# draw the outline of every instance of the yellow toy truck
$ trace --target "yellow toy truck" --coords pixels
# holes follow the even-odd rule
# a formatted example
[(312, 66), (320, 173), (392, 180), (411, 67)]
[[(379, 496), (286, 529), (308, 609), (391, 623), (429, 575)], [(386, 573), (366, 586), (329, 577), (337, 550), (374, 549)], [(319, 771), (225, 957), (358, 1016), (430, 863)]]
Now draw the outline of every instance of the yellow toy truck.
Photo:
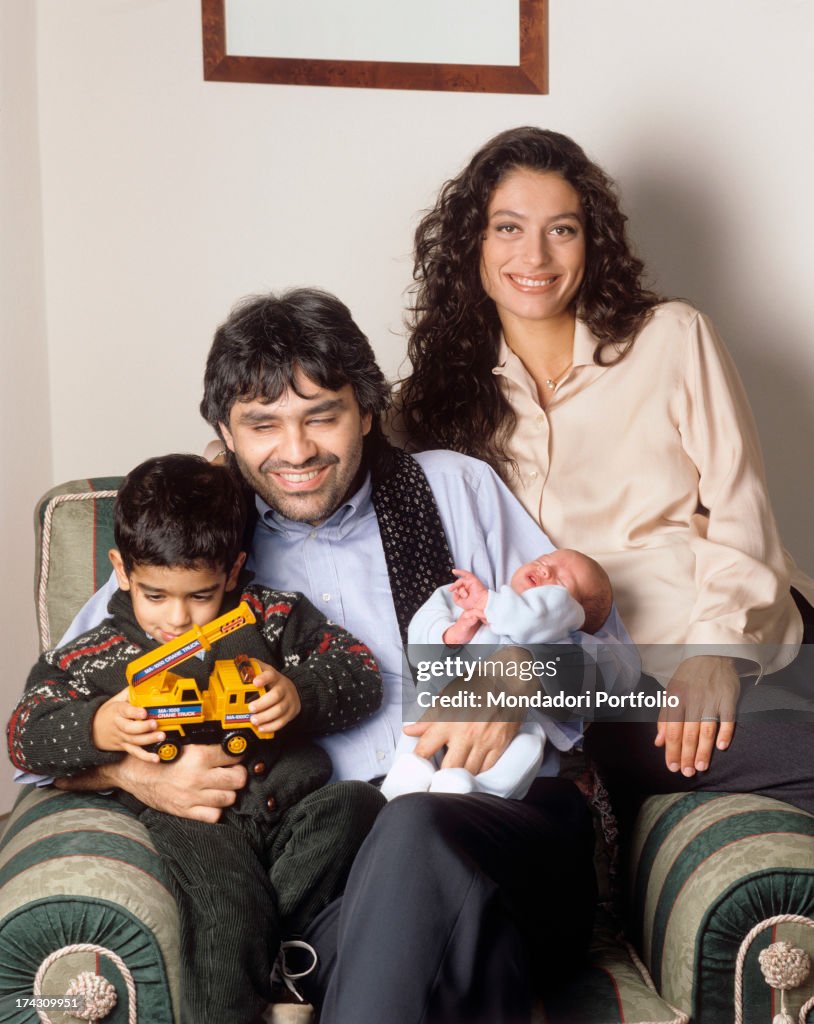
[(163, 762), (172, 762), (186, 743), (204, 743), (219, 742), (225, 751), (233, 755), (243, 755), (255, 742), (273, 738), (273, 733), (259, 733), (250, 722), (251, 704), (262, 692), (252, 681), (261, 671), (259, 662), (244, 655), (216, 661), (206, 689), (202, 692), (194, 679), (180, 676), (170, 669), (202, 651), (207, 650), (225, 635), (256, 621), (248, 605), (244, 603), (202, 627), (196, 626), (179, 637), (132, 661), (126, 669), (130, 703), (147, 709), (149, 716), (165, 734), (165, 740), (147, 749), (155, 751)]

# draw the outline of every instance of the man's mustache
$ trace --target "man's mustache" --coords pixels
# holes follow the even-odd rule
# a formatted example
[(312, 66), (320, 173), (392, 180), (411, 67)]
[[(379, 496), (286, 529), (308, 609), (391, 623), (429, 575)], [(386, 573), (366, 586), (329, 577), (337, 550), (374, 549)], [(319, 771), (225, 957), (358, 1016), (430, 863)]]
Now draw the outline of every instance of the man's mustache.
[(325, 466), (338, 464), (340, 460), (337, 455), (330, 453), (322, 455), (315, 455), (302, 463), (294, 464), (287, 461), (269, 458), (260, 467), (261, 473), (284, 472), (306, 472), (310, 470), (324, 468)]

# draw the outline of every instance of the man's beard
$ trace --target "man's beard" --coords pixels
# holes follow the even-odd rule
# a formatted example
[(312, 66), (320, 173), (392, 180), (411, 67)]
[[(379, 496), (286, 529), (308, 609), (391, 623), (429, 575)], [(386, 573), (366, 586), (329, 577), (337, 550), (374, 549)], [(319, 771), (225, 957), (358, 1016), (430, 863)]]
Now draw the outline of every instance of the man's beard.
[[(357, 444), (350, 450), (345, 461), (331, 453), (317, 455), (299, 467), (269, 459), (256, 472), (234, 451), (234, 458), (242, 476), (264, 502), (273, 510), (293, 521), (310, 523), (316, 525), (328, 519), (357, 487), (363, 452), (363, 438), (360, 437)], [(317, 491), (300, 493), (287, 491), (273, 482), (271, 472), (297, 472), (321, 468), (328, 465), (336, 466), (337, 470), (329, 475)]]

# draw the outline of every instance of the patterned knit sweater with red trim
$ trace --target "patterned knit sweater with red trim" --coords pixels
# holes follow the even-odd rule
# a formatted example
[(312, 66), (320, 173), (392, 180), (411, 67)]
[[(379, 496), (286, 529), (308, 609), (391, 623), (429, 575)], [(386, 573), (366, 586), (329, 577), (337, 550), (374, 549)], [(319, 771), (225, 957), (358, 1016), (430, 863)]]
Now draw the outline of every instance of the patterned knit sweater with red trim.
[[(226, 636), (201, 658), (193, 657), (173, 668), (177, 674), (195, 679), (204, 689), (216, 658), (232, 658), (241, 653), (272, 664), (296, 685), (302, 705), (300, 714), (267, 743), (273, 761), (299, 748), (295, 761), (304, 767), (301, 747), (314, 750), (314, 766), (329, 766), (326, 753), (303, 739), (307, 736), (331, 733), (348, 728), (377, 710), (382, 700), (382, 684), (377, 665), (369, 649), (341, 627), (330, 622), (301, 594), (282, 592), (252, 584), (228, 595), (221, 613), (247, 600), (258, 622)], [(147, 636), (135, 618), (128, 592), (116, 591), (108, 607), (111, 618), (64, 647), (44, 653), (30, 673), (25, 689), (8, 725), (8, 749), (13, 764), (23, 770), (57, 776), (120, 760), (124, 754), (99, 750), (92, 742), (92, 719), (99, 706), (126, 686), (125, 669), (131, 660), (160, 645)]]

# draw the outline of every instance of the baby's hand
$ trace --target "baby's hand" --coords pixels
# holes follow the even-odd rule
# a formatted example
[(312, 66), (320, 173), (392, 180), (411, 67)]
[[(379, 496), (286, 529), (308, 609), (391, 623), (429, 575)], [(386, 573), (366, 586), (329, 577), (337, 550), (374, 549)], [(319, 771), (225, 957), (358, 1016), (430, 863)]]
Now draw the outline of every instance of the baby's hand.
[(158, 755), (141, 748), (162, 741), (166, 735), (157, 729), (155, 720), (149, 720), (147, 709), (130, 705), (128, 698), (128, 687), (122, 690), (99, 707), (94, 716), (92, 723), (92, 740), (97, 749), (108, 751), (123, 751), (145, 761), (156, 763), (160, 761)]
[(457, 646), (469, 643), (474, 637), (481, 625), (487, 621), (484, 613), (475, 609), (470, 609), (462, 612), (458, 620), (446, 629), (442, 638), (444, 643), (449, 646)]
[(252, 713), (251, 722), (261, 732), (276, 732), (294, 719), (301, 711), (301, 700), (296, 687), (290, 679), (272, 667), (261, 662), (262, 672), (254, 679), (254, 683), (261, 691), (265, 690), (251, 705)]
[(484, 611), (488, 594), (488, 590), (474, 574), (465, 570), (453, 569), (453, 572), (459, 579), (449, 587), (455, 604), (462, 609)]

